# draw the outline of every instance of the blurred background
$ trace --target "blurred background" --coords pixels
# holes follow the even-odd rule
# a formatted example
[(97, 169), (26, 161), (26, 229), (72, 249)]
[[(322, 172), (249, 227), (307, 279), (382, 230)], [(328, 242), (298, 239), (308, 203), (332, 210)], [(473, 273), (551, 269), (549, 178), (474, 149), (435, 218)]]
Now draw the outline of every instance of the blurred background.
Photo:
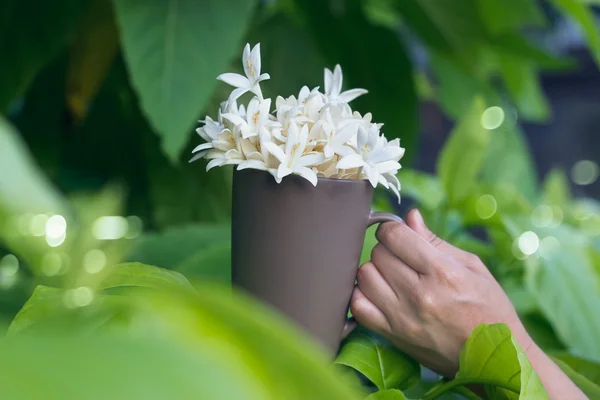
[[(323, 68), (342, 65), (345, 88), (365, 88), (370, 92), (351, 105), (362, 113), (371, 112), (388, 138), (399, 138), (406, 151), (400, 175), (403, 199), (399, 206), (383, 192), (376, 194), (374, 207), (403, 214), (416, 204), (439, 235), (481, 257), (506, 289), (529, 329), (546, 350), (600, 361), (600, 202), (600, 71), (599, 1), (593, 0), (210, 0), (5, 0), (0, 3), (0, 322), (10, 337), (23, 333), (101, 331), (137, 333), (155, 329), (174, 339), (166, 344), (202, 350), (203, 357), (187, 360), (166, 349), (162, 355), (151, 340), (132, 349), (128, 343), (102, 342), (88, 360), (131, 352), (131, 358), (155, 357), (147, 363), (181, 363), (182, 369), (216, 366), (240, 374), (240, 383), (223, 392), (220, 372), (199, 382), (154, 382), (147, 392), (160, 398), (160, 390), (183, 390), (170, 398), (201, 394), (201, 398), (344, 398), (356, 382), (341, 385), (319, 362), (319, 349), (272, 313), (256, 305), (257, 322), (247, 317), (248, 311), (213, 287), (229, 285), (231, 168), (205, 170), (205, 160), (189, 164), (191, 149), (201, 142), (194, 130), (206, 115), (214, 117), (231, 89), (214, 78), (221, 73), (241, 71), (240, 55), (245, 42), (262, 44), (262, 71), (272, 75), (262, 86), (266, 97), (297, 95), (302, 86), (323, 86)], [(0, 373), (21, 362), (26, 366), (45, 351), (48, 359), (90, 347), (83, 340), (0, 345), (13, 354), (0, 364)], [(36, 398), (35, 388), (25, 397), (25, 385), (3, 373), (17, 398)], [(201, 298), (169, 295), (189, 286), (203, 287)], [(115, 382), (95, 389), (99, 399), (124, 389)], [(131, 378), (131, 399), (140, 394), (136, 379), (144, 380), (156, 370)], [(371, 229), (364, 242), (363, 261), (367, 259), (375, 240)], [(218, 390), (203, 393), (200, 383), (213, 381)], [(33, 373), (47, 373), (52, 366), (41, 363)], [(297, 348), (307, 349), (311, 362), (299, 356)], [(65, 383), (77, 371), (63, 369)], [(268, 348), (262, 343), (272, 336), (277, 344)], [(302, 389), (305, 379), (318, 384)], [(599, 383), (600, 373), (587, 381)], [(414, 364), (404, 371), (414, 375)]]

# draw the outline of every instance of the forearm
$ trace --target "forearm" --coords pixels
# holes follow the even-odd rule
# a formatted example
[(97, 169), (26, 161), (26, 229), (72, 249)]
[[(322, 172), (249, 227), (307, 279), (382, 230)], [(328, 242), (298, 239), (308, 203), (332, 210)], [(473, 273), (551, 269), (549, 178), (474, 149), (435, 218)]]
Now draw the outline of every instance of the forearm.
[(580, 400), (588, 399), (587, 397), (537, 345), (534, 342), (526, 351), (529, 360), (535, 370), (539, 376), (551, 400), (561, 400), (565, 399)]

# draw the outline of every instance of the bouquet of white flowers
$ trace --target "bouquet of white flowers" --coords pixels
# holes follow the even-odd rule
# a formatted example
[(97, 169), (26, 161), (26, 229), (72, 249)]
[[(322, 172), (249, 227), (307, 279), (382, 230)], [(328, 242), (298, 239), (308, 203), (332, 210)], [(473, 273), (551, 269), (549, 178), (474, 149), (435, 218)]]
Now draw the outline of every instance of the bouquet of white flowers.
[[(261, 73), (260, 43), (251, 49), (247, 43), (243, 52), (243, 66), (246, 76), (234, 73), (225, 73), (216, 78), (235, 87), (227, 101), (222, 103), (216, 121), (206, 116), (203, 127), (197, 129), (198, 133), (206, 142), (193, 149), (194, 156), (189, 162), (202, 158), (209, 159), (207, 170), (217, 166), (236, 164), (238, 170), (249, 168), (268, 171), (279, 184), (286, 175), (295, 174), (306, 179), (316, 186), (320, 177), (338, 179), (367, 179), (374, 188), (378, 183), (394, 192), (400, 200), (400, 184), (396, 175), (401, 166), (399, 162), (406, 150), (400, 146), (399, 138), (389, 141), (380, 132), (382, 124), (372, 123), (370, 112), (364, 115), (352, 110), (348, 103), (368, 91), (361, 89), (353, 89), (342, 92), (342, 72), (339, 64), (331, 71), (325, 68), (325, 93), (320, 92), (318, 87), (311, 90), (305, 86), (301, 89), (297, 98), (292, 95), (286, 99), (278, 95), (275, 104), (275, 112), (271, 114), (272, 100), (263, 98), (259, 83), (270, 78), (269, 74)], [(237, 105), (237, 99), (247, 91), (255, 94), (246, 107)]]

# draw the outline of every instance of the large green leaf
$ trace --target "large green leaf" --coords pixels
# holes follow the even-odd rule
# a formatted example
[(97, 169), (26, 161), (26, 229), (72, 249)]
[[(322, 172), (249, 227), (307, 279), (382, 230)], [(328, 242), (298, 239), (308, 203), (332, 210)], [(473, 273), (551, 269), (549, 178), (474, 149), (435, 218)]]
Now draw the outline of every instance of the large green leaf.
[(481, 116), (485, 109), (482, 99), (477, 99), (473, 104), (468, 112), (453, 130), (444, 147), (438, 161), (438, 172), (450, 204), (455, 206), (469, 194), (476, 182), (489, 144), (491, 139), (490, 132), (482, 127)]
[(62, 399), (68, 400), (83, 399), (97, 400), (110, 398), (145, 399), (264, 399), (267, 395), (266, 390), (258, 386), (231, 355), (226, 356), (208, 342), (199, 345), (192, 351), (176, 344), (157, 340), (134, 338), (74, 337), (29, 337), (25, 336), (1, 340), (0, 381), (4, 397), (15, 400)]
[(595, 59), (597, 64), (600, 65), (600, 31), (598, 28), (595, 17), (593, 12), (585, 2), (580, 0), (552, 0), (553, 3), (561, 10), (572, 18), (582, 31), (585, 36), (590, 52)]
[(400, 351), (390, 344), (382, 344), (366, 333), (353, 334), (344, 344), (335, 362), (335, 363), (345, 365), (358, 371), (370, 380), (379, 390), (394, 389), (405, 389), (410, 387), (418, 382), (420, 375), (420, 369), (419, 364)]
[(29, 0), (5, 0), (0, 5), (0, 54), (2, 54), (2, 75), (0, 79), (0, 111), (5, 111), (10, 103), (16, 96), (21, 95), (41, 68), (66, 47), (73, 38), (79, 21), (79, 17), (88, 4), (88, 0), (59, 0), (51, 2), (41, 2)]
[(424, 396), (424, 400), (432, 399), (456, 386), (479, 383), (485, 385), (488, 392), (495, 399), (499, 389), (519, 394), (519, 399), (545, 399), (549, 398), (537, 374), (532, 368), (525, 354), (519, 344), (512, 335), (509, 328), (504, 324), (494, 324), (490, 325), (480, 324), (473, 331), (461, 350), (459, 362), (459, 371), (454, 379), (434, 388)]
[(600, 399), (600, 364), (591, 361), (565, 352), (553, 353), (551, 357), (554, 361), (565, 373), (590, 399)]
[(236, 0), (227, 0), (204, 2), (189, 0), (162, 1), (149, 3), (142, 0), (114, 0), (120, 29), (125, 56), (133, 83), (140, 97), (142, 107), (154, 127), (162, 138), (162, 147), (172, 161), (178, 160), (189, 133), (209, 99), (217, 84), (216, 77), (227, 70), (230, 59), (236, 55), (241, 56), (242, 45), (241, 41), (253, 11), (254, 1)]
[(365, 400), (406, 400), (406, 398), (403, 393), (399, 390), (393, 390), (395, 389), (391, 390), (385, 390), (376, 392), (372, 394), (365, 398)]
[[(600, 278), (592, 263), (590, 242), (581, 232), (565, 224), (553, 228), (537, 229), (531, 226), (529, 218), (523, 216), (523, 220), (516, 218), (504, 218), (505, 227), (515, 241), (526, 231), (533, 231), (539, 239), (541, 257), (529, 256), (526, 261), (525, 280), (527, 289), (536, 298), (539, 308), (551, 324), (560, 339), (567, 347), (596, 360), (600, 360), (600, 349), (597, 345), (597, 339), (600, 335), (600, 319), (596, 318), (598, 308), (600, 304)], [(544, 239), (552, 237), (553, 248), (545, 248)], [(557, 241), (560, 247), (556, 248)]]
[(191, 289), (191, 286), (186, 278), (177, 272), (140, 263), (134, 262), (130, 263), (117, 264), (111, 271), (109, 275), (104, 279), (100, 285), (100, 289), (107, 289), (123, 287), (163, 288), (166, 285), (181, 289)]
[[(357, 99), (352, 105), (363, 113), (372, 112), (374, 121), (386, 124), (383, 129), (387, 138), (401, 138), (403, 147), (409, 148), (405, 160), (409, 161), (415, 152), (410, 150), (416, 147), (416, 136), (418, 128), (417, 98), (413, 74), (413, 68), (405, 47), (396, 33), (386, 28), (372, 24), (363, 14), (359, 0), (346, 0), (344, 6), (333, 10), (328, 2), (317, 0), (296, 0), (296, 4), (304, 20), (310, 27), (313, 38), (319, 47), (330, 68), (339, 63), (344, 71), (344, 81), (348, 83), (347, 87), (368, 89), (369, 93)], [(373, 60), (377, 60), (378, 73), (365, 73), (373, 68)]]
[[(505, 111), (505, 121), (491, 134), (491, 140), (482, 169), (483, 177), (486, 183), (494, 185), (501, 185), (500, 193), (507, 193), (506, 187), (511, 187), (524, 198), (533, 203), (538, 197), (538, 190), (537, 177), (533, 160), (521, 129), (516, 124), (512, 116)], [(514, 195), (504, 197), (510, 197), (514, 199)]]
[(501, 2), (485, 0), (479, 0), (477, 3), (478, 9), (485, 24), (490, 33), (496, 35), (514, 31), (525, 26), (543, 26), (546, 21), (542, 10), (536, 0), (505, 0)]
[(174, 267), (175, 270), (181, 273), (191, 280), (215, 280), (227, 283), (231, 283), (231, 245), (228, 241), (213, 244), (196, 252), (179, 264)]

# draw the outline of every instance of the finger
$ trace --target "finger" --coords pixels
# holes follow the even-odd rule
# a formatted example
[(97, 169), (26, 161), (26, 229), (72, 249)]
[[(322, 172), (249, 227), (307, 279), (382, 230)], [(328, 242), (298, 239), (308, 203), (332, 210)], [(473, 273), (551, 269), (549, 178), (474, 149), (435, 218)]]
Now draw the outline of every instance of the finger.
[(354, 318), (362, 325), (371, 330), (381, 334), (391, 332), (391, 326), (384, 313), (363, 294), (359, 287), (355, 287), (351, 298), (350, 309)]
[(461, 264), (472, 270), (480, 272), (489, 272), (485, 266), (477, 256), (471, 253), (465, 251), (450, 244), (437, 236), (427, 227), (421, 214), (418, 209), (413, 209), (407, 214), (406, 221), (409, 227), (410, 227), (422, 237), (441, 251), (452, 257)]
[(377, 269), (372, 262), (367, 262), (360, 267), (357, 274), (357, 278), (358, 286), (363, 294), (375, 305), (384, 312), (387, 313), (393, 310), (398, 301), (395, 293)]
[(415, 287), (418, 283), (418, 273), (397, 257), (386, 247), (379, 242), (373, 249), (371, 253), (371, 260), (375, 266), (399, 298), (405, 293)]
[(406, 224), (399, 222), (388, 222), (380, 224), (376, 234), (377, 240), (386, 247), (397, 257), (418, 273), (426, 275), (431, 273), (433, 268), (443, 262), (444, 255), (441, 251), (427, 241)]

